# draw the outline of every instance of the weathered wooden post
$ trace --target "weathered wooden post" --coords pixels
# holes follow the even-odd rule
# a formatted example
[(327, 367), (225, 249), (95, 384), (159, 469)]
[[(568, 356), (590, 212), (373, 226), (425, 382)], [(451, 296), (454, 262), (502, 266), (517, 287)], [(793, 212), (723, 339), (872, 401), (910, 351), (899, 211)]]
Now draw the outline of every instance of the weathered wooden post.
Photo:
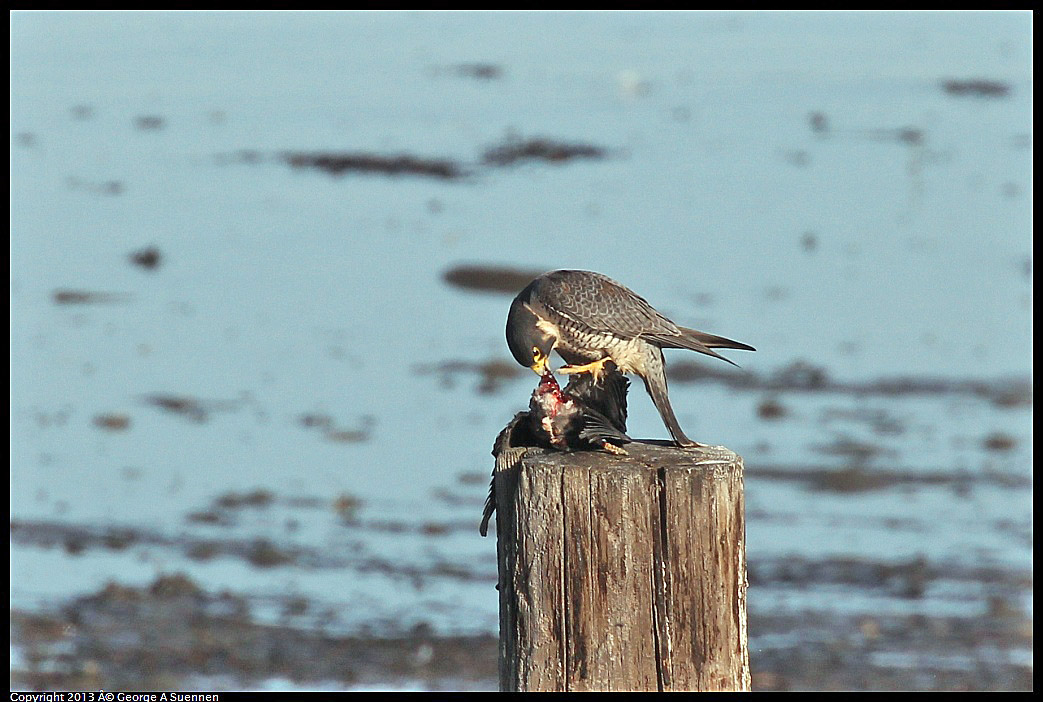
[(500, 691), (662, 690), (750, 690), (747, 638), (745, 531), (742, 458), (722, 447), (680, 449), (653, 443), (631, 443), (625, 457), (598, 452), (531, 452), (510, 469), (495, 473), (500, 612)]

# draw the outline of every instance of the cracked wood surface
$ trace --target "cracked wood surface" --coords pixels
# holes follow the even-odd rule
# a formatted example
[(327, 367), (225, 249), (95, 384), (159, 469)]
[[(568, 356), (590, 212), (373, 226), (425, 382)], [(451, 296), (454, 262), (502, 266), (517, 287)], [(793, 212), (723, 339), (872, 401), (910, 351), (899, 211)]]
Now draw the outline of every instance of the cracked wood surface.
[(629, 443), (627, 457), (594, 452), (528, 454), (512, 469), (496, 474), (500, 612), (500, 688), (504, 691), (664, 690), (750, 690), (750, 679), (746, 632), (746, 571), (742, 459), (724, 447), (679, 448), (651, 443)]

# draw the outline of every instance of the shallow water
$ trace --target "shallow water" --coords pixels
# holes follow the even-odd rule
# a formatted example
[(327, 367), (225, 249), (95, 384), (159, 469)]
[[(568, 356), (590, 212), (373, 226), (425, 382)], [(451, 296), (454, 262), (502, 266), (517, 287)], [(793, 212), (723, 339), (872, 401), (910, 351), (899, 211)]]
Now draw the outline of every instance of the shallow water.
[[(937, 570), (994, 566), (1015, 582), (1031, 571), (1031, 388), (1006, 403), (960, 390), (875, 394), (865, 390), (884, 378), (1031, 384), (1031, 21), (1026, 13), (505, 13), (17, 13), (12, 16), (11, 419), (12, 608), (45, 609), (114, 581), (140, 585), (181, 570), (210, 592), (227, 588), (255, 599), (254, 615), (274, 621), (288, 593), (338, 613), (335, 630), (398, 631), (421, 623), (443, 633), (496, 632), (495, 544), (476, 535), (495, 434), (526, 401), (536, 379), (522, 368), (485, 387), (477, 364), (511, 360), (502, 337), (509, 295), (451, 286), (444, 273), (460, 264), (601, 270), (632, 287), (677, 322), (751, 343), (756, 354), (730, 352), (749, 385), (672, 380), (671, 395), (682, 426), (699, 441), (727, 445), (746, 458), (749, 562), (845, 559), (890, 564), (921, 558)], [(835, 598), (821, 579), (796, 587), (751, 583), (750, 613), (827, 612), (980, 616), (999, 595), (1031, 619), (1031, 590), (971, 577), (967, 588), (930, 585), (914, 598), (856, 583)], [(286, 152), (410, 155), (459, 165), (463, 178), (294, 169)], [(482, 160), (488, 149), (532, 138), (597, 147), (603, 156), (500, 165)], [(818, 393), (768, 382), (799, 360), (821, 369), (842, 388)], [(630, 398), (630, 435), (662, 438), (665, 430), (639, 383)], [(953, 95), (942, 84), (951, 79), (993, 79), (1009, 89), (1000, 95)], [(267, 491), (263, 504), (220, 506), (219, 497)], [(128, 259), (151, 245), (161, 254), (153, 269)], [(767, 400), (785, 410), (778, 420), (762, 416)], [(674, 350), (667, 357), (678, 369), (692, 355)]]

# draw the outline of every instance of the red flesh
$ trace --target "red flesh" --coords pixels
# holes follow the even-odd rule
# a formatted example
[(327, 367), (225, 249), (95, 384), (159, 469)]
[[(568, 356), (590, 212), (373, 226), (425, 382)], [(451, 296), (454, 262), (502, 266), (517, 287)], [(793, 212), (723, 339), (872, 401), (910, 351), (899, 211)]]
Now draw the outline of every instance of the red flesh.
[(552, 373), (549, 372), (542, 374), (540, 383), (538, 387), (538, 392), (542, 394), (552, 394), (556, 404), (549, 411), (550, 416), (554, 416), (560, 408), (560, 405), (567, 401), (567, 397), (561, 389), (555, 377)]

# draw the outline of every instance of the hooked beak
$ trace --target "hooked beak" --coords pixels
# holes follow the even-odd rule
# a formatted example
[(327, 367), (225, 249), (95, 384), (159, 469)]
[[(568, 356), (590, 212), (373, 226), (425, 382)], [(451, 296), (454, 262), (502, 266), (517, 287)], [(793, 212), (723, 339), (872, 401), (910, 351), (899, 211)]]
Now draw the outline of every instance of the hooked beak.
[(549, 356), (545, 355), (542, 355), (534, 359), (534, 363), (530, 367), (536, 374), (541, 376), (541, 377), (549, 372)]

